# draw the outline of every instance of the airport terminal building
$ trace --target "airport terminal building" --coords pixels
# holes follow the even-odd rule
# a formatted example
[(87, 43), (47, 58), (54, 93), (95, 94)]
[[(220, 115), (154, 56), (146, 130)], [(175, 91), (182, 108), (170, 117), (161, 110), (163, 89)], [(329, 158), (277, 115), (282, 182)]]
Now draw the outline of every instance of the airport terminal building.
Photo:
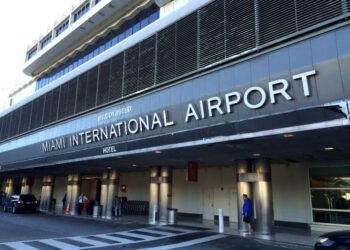
[(62, 200), (66, 193), (69, 213), (76, 214), (79, 194), (83, 193), (95, 204), (102, 204), (102, 218), (111, 218), (114, 196), (123, 197), (125, 213), (149, 215), (149, 223), (167, 223), (168, 208), (176, 208), (182, 219), (217, 220), (219, 207), (223, 209), (226, 221), (241, 223), (242, 194), (246, 192), (253, 200), (257, 232), (270, 233), (274, 224), (309, 227), (350, 227), (350, 217), (350, 1), (258, 0), (85, 0), (27, 51), (23, 72), (32, 76), (37, 88), (34, 94), (0, 114), (0, 186), (7, 195), (32, 193), (40, 198), (40, 210), (62, 210)]

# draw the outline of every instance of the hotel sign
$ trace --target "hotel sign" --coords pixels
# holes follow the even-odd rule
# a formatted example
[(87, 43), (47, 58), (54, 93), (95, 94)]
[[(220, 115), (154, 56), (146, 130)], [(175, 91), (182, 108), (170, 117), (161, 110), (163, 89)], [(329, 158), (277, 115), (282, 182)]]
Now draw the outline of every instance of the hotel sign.
[[(195, 102), (187, 103), (186, 108), (181, 113), (183, 115), (181, 123), (185, 124), (194, 121), (214, 118), (215, 116), (233, 113), (233, 106), (242, 104), (251, 109), (258, 109), (263, 107), (268, 102), (272, 104), (276, 104), (276, 97), (280, 96), (288, 101), (292, 101), (293, 97), (288, 91), (291, 83), (285, 79), (277, 79), (267, 83), (267, 90), (258, 86), (252, 86), (246, 89), (242, 92), (236, 91), (228, 92), (221, 96), (214, 96)], [(42, 143), (42, 151), (46, 153), (104, 141), (116, 140), (119, 138), (142, 133), (149, 131), (155, 131), (163, 128), (176, 126), (180, 122), (175, 120), (169, 110), (164, 109), (160, 111), (142, 115), (134, 118), (123, 120), (70, 135), (46, 141)], [(309, 78), (316, 75), (316, 71), (312, 70), (298, 74), (292, 76), (293, 84), (301, 84), (304, 97), (311, 97)], [(97, 121), (107, 120), (133, 111), (133, 107), (130, 105), (112, 112), (108, 112), (97, 117)], [(112, 147), (104, 147), (102, 154), (115, 153), (116, 149)], [(255, 98), (252, 98), (253, 94)]]

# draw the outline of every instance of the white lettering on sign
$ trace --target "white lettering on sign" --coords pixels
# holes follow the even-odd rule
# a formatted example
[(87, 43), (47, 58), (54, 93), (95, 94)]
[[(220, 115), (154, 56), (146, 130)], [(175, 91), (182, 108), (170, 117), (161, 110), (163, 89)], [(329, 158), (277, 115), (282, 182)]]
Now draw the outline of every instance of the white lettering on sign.
[(114, 147), (116, 146), (110, 146), (102, 148), (102, 153), (104, 154), (108, 154), (117, 152), (116, 148)]
[[(258, 109), (263, 107), (266, 103), (277, 104), (278, 98), (283, 98), (287, 101), (293, 100), (292, 96), (288, 91), (290, 88), (290, 83), (285, 79), (278, 79), (267, 83), (267, 90), (260, 86), (252, 86), (240, 92), (236, 91), (222, 94), (222, 96), (212, 96), (205, 99), (201, 99), (196, 103), (188, 103), (184, 120), (186, 124), (192, 121), (197, 121), (227, 114), (233, 113), (234, 107), (242, 102), (248, 109)], [(42, 149), (44, 153), (50, 152), (92, 143), (115, 139), (125, 136), (130, 136), (149, 131), (158, 130), (177, 125), (175, 121), (171, 119), (170, 112), (166, 110), (144, 115), (108, 124), (102, 127), (94, 128), (67, 136), (46, 141), (42, 143)], [(293, 75), (292, 79), (297, 82), (301, 82), (303, 90), (304, 96), (307, 97), (311, 95), (309, 78), (317, 74), (315, 70), (311, 70), (300, 74)], [(101, 121), (122, 115), (133, 111), (132, 106), (126, 106), (111, 112), (108, 112), (98, 116), (97, 120)], [(102, 154), (107, 154), (117, 152), (115, 146), (109, 146), (102, 149)]]
[[(211, 97), (206, 100), (200, 100), (198, 104), (190, 103), (187, 106), (187, 110), (185, 118), (186, 124), (192, 120), (199, 120), (206, 119), (206, 113), (210, 117), (214, 117), (215, 114), (222, 115), (233, 112), (233, 107), (241, 102), (243, 97), (243, 102), (246, 107), (250, 109), (258, 109), (263, 107), (268, 101), (268, 96), (270, 104), (276, 104), (278, 95), (288, 101), (294, 100), (288, 90), (291, 84), (285, 79), (279, 79), (268, 82), (268, 89), (267, 91), (263, 88), (259, 86), (252, 86), (241, 93), (236, 91), (225, 94), (223, 98), (216, 96)], [(310, 91), (309, 77), (316, 75), (316, 70), (313, 70), (292, 76), (293, 80), (301, 80), (304, 94), (305, 97), (311, 96)]]
[(110, 119), (114, 117), (118, 117), (124, 114), (126, 114), (132, 112), (133, 108), (132, 106), (127, 106), (125, 107), (124, 107), (117, 109), (113, 111), (107, 112), (98, 116), (97, 119), (99, 121), (107, 120)]

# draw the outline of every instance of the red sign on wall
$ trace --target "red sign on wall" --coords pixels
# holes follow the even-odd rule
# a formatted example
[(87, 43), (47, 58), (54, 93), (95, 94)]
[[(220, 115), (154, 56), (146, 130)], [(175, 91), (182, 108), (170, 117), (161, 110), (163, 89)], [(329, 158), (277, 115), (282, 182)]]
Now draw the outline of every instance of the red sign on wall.
[(189, 161), (188, 163), (187, 170), (187, 181), (190, 182), (197, 182), (198, 180), (198, 163), (193, 161)]

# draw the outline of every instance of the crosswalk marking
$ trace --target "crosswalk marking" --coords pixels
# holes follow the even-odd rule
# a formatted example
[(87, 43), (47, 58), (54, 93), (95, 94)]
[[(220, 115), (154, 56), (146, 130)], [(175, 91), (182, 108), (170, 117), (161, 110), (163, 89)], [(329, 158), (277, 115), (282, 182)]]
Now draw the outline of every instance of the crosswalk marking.
[(174, 233), (171, 233), (162, 231), (154, 230), (146, 228), (138, 231), (142, 231), (150, 233), (154, 233), (159, 234), (165, 236), (174, 236), (178, 234)]
[[(0, 243), (0, 246), (6, 246), (16, 250), (39, 250), (42, 248), (41, 244), (59, 249), (68, 250), (79, 250), (92, 248), (116, 246), (120, 245), (137, 243), (163, 239), (203, 231), (199, 229), (177, 226), (150, 226), (152, 227), (141, 228), (118, 232), (112, 232), (104, 234), (100, 234), (83, 236), (77, 236), (61, 238), (30, 240), (18, 242), (8, 242)], [(209, 241), (222, 236), (217, 236), (213, 236), (205, 237), (197, 240), (187, 241), (188, 242), (202, 242)], [(163, 248), (166, 249), (172, 249), (172, 245), (169, 245), (170, 248)], [(158, 247), (157, 249), (162, 249)]]
[(12, 242), (10, 243), (6, 243), (5, 245), (11, 248), (21, 250), (38, 250), (38, 249), (24, 243), (20, 242)]
[(114, 240), (118, 241), (123, 244), (134, 243), (135, 241), (123, 238), (113, 236), (100, 234), (101, 235), (96, 235), (99, 237), (107, 239)]
[(105, 246), (111, 245), (110, 244), (99, 241), (98, 241), (84, 237), (76, 236), (78, 237), (70, 237), (70, 239), (71, 239), (82, 242), (92, 245), (96, 247), (100, 247)]
[(69, 250), (81, 249), (77, 246), (76, 246), (62, 242), (57, 240), (51, 239), (46, 239), (44, 240), (40, 240), (38, 241), (48, 245), (62, 249)]
[(185, 228), (180, 228), (176, 226), (177, 227), (173, 226), (166, 226), (166, 229), (168, 229), (181, 232), (182, 233), (189, 233), (196, 232), (196, 230)]
[(139, 249), (142, 250), (166, 250), (178, 248), (182, 247), (191, 246), (195, 244), (199, 244), (202, 243), (219, 239), (223, 238), (228, 237), (228, 235), (216, 234), (218, 235), (214, 235), (197, 239), (187, 241), (169, 245), (153, 247), (149, 248)]
[(149, 236), (141, 234), (134, 233), (128, 232), (118, 232), (118, 234), (123, 235), (129, 236), (133, 237), (142, 238), (145, 240), (151, 240), (158, 239), (157, 237)]

